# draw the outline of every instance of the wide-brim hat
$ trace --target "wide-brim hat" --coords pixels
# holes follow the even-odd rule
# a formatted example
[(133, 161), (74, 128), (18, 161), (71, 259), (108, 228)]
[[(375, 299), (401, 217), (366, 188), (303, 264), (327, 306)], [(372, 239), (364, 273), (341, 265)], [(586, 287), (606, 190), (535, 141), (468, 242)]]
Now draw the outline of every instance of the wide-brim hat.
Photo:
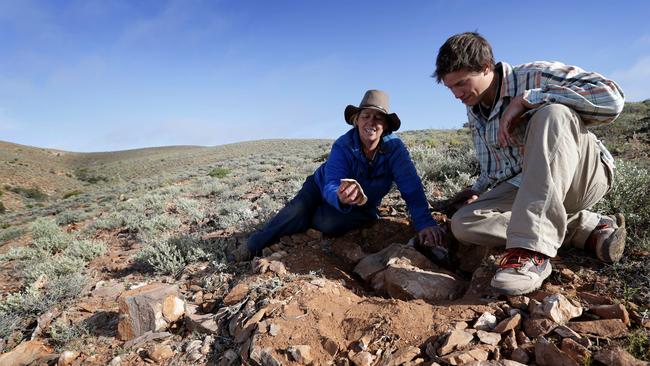
[(390, 113), (389, 104), (389, 98), (386, 92), (379, 90), (367, 90), (364, 96), (358, 107), (353, 105), (349, 105), (345, 108), (344, 115), (346, 122), (351, 125), (353, 124), (352, 117), (363, 109), (373, 109), (382, 112), (386, 115), (386, 118), (390, 132), (396, 131), (401, 127), (401, 122), (396, 113)]

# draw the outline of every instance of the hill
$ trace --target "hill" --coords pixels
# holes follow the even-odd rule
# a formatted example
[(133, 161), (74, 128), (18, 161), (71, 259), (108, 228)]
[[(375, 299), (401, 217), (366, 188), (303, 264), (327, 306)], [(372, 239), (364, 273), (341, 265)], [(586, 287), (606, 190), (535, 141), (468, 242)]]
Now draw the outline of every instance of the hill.
[[(493, 293), (488, 286), (501, 252), (493, 249), (471, 275), (407, 244), (415, 233), (399, 193), (395, 189), (382, 202), (379, 221), (334, 239), (313, 230), (282, 238), (252, 262), (235, 263), (225, 260), (235, 247), (294, 196), (307, 176), (328, 157), (331, 140), (266, 140), (212, 147), (180, 146), (97, 153), (74, 153), (0, 142), (0, 157), (7, 168), (0, 171), (3, 212), (0, 216), (0, 352), (0, 365), (30, 355), (41, 362), (93, 365), (142, 365), (153, 363), (176, 365), (310, 365), (454, 365), (474, 361), (492, 365), (543, 364), (611, 364), (612, 360), (635, 362), (627, 352), (642, 360), (650, 360), (650, 191), (650, 174), (647, 168), (649, 101), (629, 104), (617, 123), (595, 129), (619, 158), (616, 186), (595, 209), (603, 213), (624, 212), (629, 234), (624, 259), (616, 265), (604, 265), (575, 248), (564, 248), (553, 261), (553, 273), (542, 289), (526, 296), (506, 297)], [(425, 130), (399, 133), (409, 149), (433, 207), (442, 207), (445, 199), (472, 181), (477, 173), (467, 130)], [(438, 281), (422, 292), (422, 277)], [(436, 211), (435, 216), (445, 226), (445, 213)]]

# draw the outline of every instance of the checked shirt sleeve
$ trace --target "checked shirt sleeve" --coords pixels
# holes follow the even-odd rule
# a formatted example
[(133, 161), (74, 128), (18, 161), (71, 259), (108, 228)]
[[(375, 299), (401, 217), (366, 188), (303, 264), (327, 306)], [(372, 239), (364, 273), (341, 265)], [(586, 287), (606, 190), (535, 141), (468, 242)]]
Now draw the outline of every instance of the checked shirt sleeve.
[(523, 98), (528, 102), (535, 105), (551, 103), (557, 103), (565, 105), (575, 110), (587, 125), (594, 125), (612, 123), (622, 111), (624, 104), (624, 93), (616, 83), (595, 72), (589, 72), (575, 66), (566, 65), (558, 62), (535, 62), (529, 64), (521, 65), (515, 68), (520, 82), (525, 81), (526, 89), (523, 93)]

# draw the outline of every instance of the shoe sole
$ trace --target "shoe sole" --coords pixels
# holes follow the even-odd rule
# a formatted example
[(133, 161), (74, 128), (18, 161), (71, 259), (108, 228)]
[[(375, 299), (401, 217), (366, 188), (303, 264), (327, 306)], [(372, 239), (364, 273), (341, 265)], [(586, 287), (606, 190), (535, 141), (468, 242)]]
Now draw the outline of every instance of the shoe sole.
[(494, 276), (491, 282), (491, 287), (497, 291), (503, 294), (510, 296), (514, 296), (527, 294), (532, 292), (540, 288), (545, 280), (549, 277), (552, 271), (552, 267), (550, 261), (549, 262), (544, 271), (540, 273), (539, 278), (530, 286), (526, 288), (501, 288), (495, 285)]
[(625, 217), (619, 213), (615, 215), (616, 222), (618, 226), (608, 239), (603, 242), (599, 251), (599, 259), (606, 263), (611, 264), (619, 262), (623, 255), (625, 247), (626, 236)]

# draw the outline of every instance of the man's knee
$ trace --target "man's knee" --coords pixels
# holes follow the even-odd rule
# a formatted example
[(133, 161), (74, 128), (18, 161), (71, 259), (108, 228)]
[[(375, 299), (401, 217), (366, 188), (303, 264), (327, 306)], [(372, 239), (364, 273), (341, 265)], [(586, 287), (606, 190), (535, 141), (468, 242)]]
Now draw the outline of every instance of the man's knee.
[(557, 123), (561, 123), (567, 120), (574, 120), (578, 121), (579, 117), (575, 111), (571, 108), (562, 104), (548, 104), (535, 112), (531, 118), (530, 123), (534, 125), (537, 124), (548, 127), (549, 124)]
[(466, 205), (461, 208), (452, 216), (450, 228), (454, 237), (459, 241), (463, 243), (471, 243), (469, 229), (472, 221), (471, 217), (473, 216), (473, 209), (471, 209), (471, 205)]

